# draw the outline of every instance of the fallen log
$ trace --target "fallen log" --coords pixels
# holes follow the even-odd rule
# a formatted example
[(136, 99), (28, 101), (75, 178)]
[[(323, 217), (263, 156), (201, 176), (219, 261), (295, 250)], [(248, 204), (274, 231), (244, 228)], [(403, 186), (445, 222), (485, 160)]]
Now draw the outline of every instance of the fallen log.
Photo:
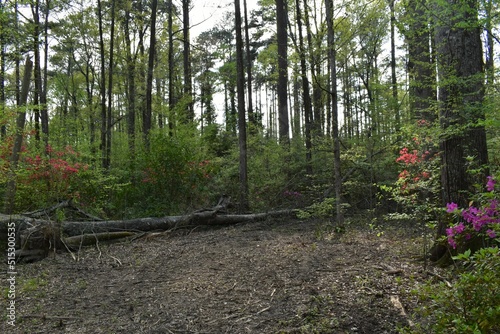
[(201, 225), (209, 226), (210, 225), (228, 225), (248, 222), (261, 221), (271, 217), (283, 216), (292, 214), (292, 210), (283, 210), (279, 211), (274, 211), (266, 213), (246, 214), (221, 214), (216, 211), (208, 211), (196, 212), (182, 216), (168, 216), (157, 218), (141, 218), (126, 220), (94, 221), (74, 222), (63, 222), (61, 225), (61, 232), (66, 236), (74, 236), (84, 234), (131, 231), (132, 232), (146, 232), (158, 230), (164, 231), (175, 228), (186, 228)]
[(0, 234), (3, 240), (7, 240), (7, 235), (14, 227), (16, 234), (16, 256), (20, 259), (24, 257), (28, 258), (30, 262), (42, 259), (48, 255), (50, 250), (78, 249), (79, 247), (94, 244), (98, 242), (112, 242), (122, 238), (129, 240), (137, 233), (145, 233), (155, 231), (166, 231), (174, 229), (189, 228), (200, 226), (227, 225), (260, 221), (273, 217), (285, 216), (293, 214), (294, 210), (284, 210), (251, 214), (227, 214), (226, 210), (230, 200), (226, 198), (222, 198), (214, 208), (199, 210), (186, 215), (178, 216), (153, 217), (124, 220), (69, 221), (57, 222), (50, 219), (41, 219), (37, 211), (34, 218), (21, 215), (0, 215)]

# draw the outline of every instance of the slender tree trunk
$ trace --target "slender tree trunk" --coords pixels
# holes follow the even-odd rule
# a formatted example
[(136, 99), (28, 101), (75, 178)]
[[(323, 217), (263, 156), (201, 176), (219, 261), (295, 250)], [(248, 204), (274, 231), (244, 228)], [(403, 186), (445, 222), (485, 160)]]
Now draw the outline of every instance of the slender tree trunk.
[[(5, 59), (6, 53), (6, 41), (5, 39), (6, 29), (1, 29), (0, 32), (0, 117), (4, 117), (5, 113), (5, 83), (6, 63)], [(0, 25), (6, 26), (5, 17), (5, 3), (0, 0)], [(4, 140), (6, 136), (6, 127), (3, 121), (0, 127), (0, 139)]]
[(114, 51), (115, 29), (115, 12), (116, 0), (112, 0), (111, 7), (111, 16), (110, 39), (109, 63), (108, 86), (108, 90), (107, 92), (108, 96), (107, 100), (108, 102), (106, 116), (106, 146), (105, 155), (106, 165), (108, 169), (111, 164), (112, 133), (112, 127), (113, 95), (113, 84), (114, 62)]
[(241, 19), (240, 0), (235, 0), (235, 19), (236, 41), (237, 82), (238, 117), (239, 149), (239, 170), (240, 192), (240, 211), (247, 211), (249, 207), (248, 196), (247, 158), (246, 126), (245, 103), (244, 71), (243, 56), (243, 41), (241, 29), (242, 24)]
[(98, 10), (99, 41), (100, 49), (100, 91), (101, 99), (100, 103), (101, 115), (100, 121), (101, 123), (101, 143), (100, 145), (102, 161), (102, 166), (105, 170), (109, 168), (109, 162), (107, 158), (107, 137), (106, 133), (108, 128), (107, 123), (106, 95), (106, 65), (105, 54), (104, 41), (103, 22), (103, 18), (102, 5), (101, 0), (97, 0)]
[(245, 41), (246, 61), (247, 82), (248, 98), (247, 96), (248, 104), (248, 114), (249, 124), (251, 125), (250, 130), (251, 132), (255, 132), (259, 125), (257, 121), (256, 116), (254, 112), (252, 94), (252, 58), (251, 56), (250, 45), (249, 26), (248, 21), (247, 0), (243, 0), (244, 8), (245, 32)]
[(289, 146), (289, 123), (287, 97), (288, 73), (288, 44), (287, 31), (288, 13), (286, 1), (282, 0), (276, 0), (276, 10), (277, 32), (278, 56), (278, 84), (277, 88), (278, 98), (279, 137), (280, 143), (286, 146)]
[(42, 79), (41, 81), (40, 48), (40, 17), (39, 11), (40, 7), (39, 0), (36, 0), (30, 4), (32, 13), (33, 23), (33, 40), (34, 62), (34, 86), (33, 103), (34, 107), (35, 129), (35, 138), (38, 147), (41, 138), (40, 131), (40, 103), (41, 87)]
[(193, 104), (192, 79), (191, 63), (190, 56), (191, 58), (190, 43), (190, 19), (189, 15), (190, 5), (190, 0), (182, 0), (183, 10), (183, 38), (184, 48), (183, 52), (184, 72), (184, 95), (187, 100), (187, 109), (186, 121), (190, 122), (194, 121), (194, 108)]
[[(294, 98), (293, 110), (294, 114), (292, 124), (292, 134), (293, 138), (301, 138), (301, 109), (300, 96), (299, 98), (300, 92), (300, 84), (298, 75), (294, 75), (293, 80), (293, 100)], [(299, 73), (299, 68), (295, 63), (294, 68), (294, 73)]]
[(299, 54), (300, 60), (301, 76), (303, 99), (304, 113), (306, 121), (305, 124), (306, 146), (306, 164), (307, 174), (312, 174), (313, 171), (311, 163), (312, 159), (311, 131), (312, 107), (311, 103), (309, 81), (307, 77), (306, 55), (305, 53), (302, 29), (302, 26), (300, 1), (296, 0), (297, 23), (298, 27), (299, 43)]
[(398, 90), (396, 68), (396, 52), (395, 27), (396, 23), (394, 5), (395, 0), (389, 0), (390, 15), (391, 39), (391, 76), (392, 100), (391, 102), (394, 115), (395, 125), (394, 129), (396, 133), (399, 133), (401, 125), (399, 105), (398, 96)]
[[(315, 46), (312, 39), (312, 33), (311, 26), (309, 18), (309, 12), (308, 5), (307, 1), (304, 1), (304, 16), (305, 24), (307, 31), (307, 41), (309, 52), (310, 71), (313, 78), (316, 77), (316, 80), (313, 80), (312, 87), (313, 91), (312, 108), (311, 116), (312, 114), (314, 119), (313, 118), (312, 126), (315, 137), (324, 134), (322, 129), (324, 125), (321, 118), (322, 110), (322, 92), (321, 88), (318, 83), (319, 78), (320, 74), (320, 66), (318, 66), (319, 62), (316, 55), (315, 50), (321, 50), (321, 40)], [(328, 130), (330, 127), (330, 122), (327, 122)]]
[(11, 214), (15, 209), (16, 179), (16, 171), (22, 146), (23, 136), (26, 118), (26, 113), (23, 108), (27, 103), (32, 71), (33, 69), (33, 63), (30, 58), (27, 58), (24, 70), (24, 74), (22, 84), (22, 89), (20, 95), (20, 100), (18, 105), (19, 109), (16, 121), (15, 135), (15, 139), (10, 160), (9, 172), (9, 176), (5, 193), (4, 210), (5, 214)]
[(51, 4), (51, 0), (46, 0), (45, 5), (43, 32), (44, 57), (43, 62), (44, 62), (43, 75), (41, 70), (40, 73), (42, 77), (40, 88), (40, 103), (41, 107), (40, 111), (41, 121), (41, 128), (43, 137), (44, 147), (45, 152), (48, 156), (49, 152), (49, 122), (47, 100), (48, 71), (49, 46), (48, 39), (49, 15)]
[(336, 55), (334, 25), (334, 20), (333, 16), (334, 10), (333, 0), (325, 0), (328, 31), (327, 33), (328, 39), (327, 43), (328, 47), (328, 57), (330, 60), (330, 75), (331, 89), (330, 93), (332, 102), (332, 131), (334, 143), (334, 174), (336, 206), (336, 216), (337, 224), (343, 225), (344, 219), (342, 209), (342, 179), (341, 170), (340, 147), (338, 112), (337, 82)]
[(168, 105), (169, 113), (168, 117), (169, 135), (172, 136), (175, 122), (175, 115), (174, 110), (176, 103), (174, 88), (174, 45), (173, 18), (173, 5), (172, 0), (168, 0), (168, 16), (167, 21), (169, 38), (168, 41)]
[(157, 10), (158, 2), (157, 0), (152, 0), (151, 16), (150, 39), (149, 53), (148, 62), (147, 77), (146, 98), (146, 106), (145, 111), (143, 115), (143, 131), (144, 139), (146, 150), (149, 150), (150, 141), (149, 134), (151, 129), (152, 121), (152, 88), (153, 80), (154, 64), (156, 45), (156, 14)]
[(135, 110), (136, 89), (135, 84), (136, 58), (132, 56), (132, 46), (130, 36), (130, 24), (131, 18), (130, 13), (130, 9), (127, 7), (125, 11), (124, 24), (124, 35), (126, 52), (127, 74), (127, 128), (129, 152), (131, 165), (133, 168), (135, 157), (135, 121), (136, 117)]
[(486, 55), (485, 70), (487, 82), (487, 86), (491, 88), (494, 83), (495, 79), (494, 54), (494, 34), (492, 20), (494, 15), (496, 14), (492, 13), (493, 4), (493, 0), (483, 0), (485, 4), (483, 4), (485, 12), (485, 27), (484, 27), (486, 34)]

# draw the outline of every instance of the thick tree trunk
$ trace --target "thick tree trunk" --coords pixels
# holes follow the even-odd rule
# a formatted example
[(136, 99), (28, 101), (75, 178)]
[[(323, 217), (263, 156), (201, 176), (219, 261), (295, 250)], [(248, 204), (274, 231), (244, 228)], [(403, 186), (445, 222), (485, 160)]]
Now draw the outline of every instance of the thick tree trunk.
[[(469, 0), (459, 4), (451, 0), (444, 2), (437, 7), (437, 13), (446, 13), (446, 17), (440, 19), (436, 31), (436, 42), (438, 58), (440, 123), (443, 131), (440, 142), (442, 166), (441, 170), (442, 194), (443, 204), (454, 202), (461, 207), (468, 207), (470, 191), (474, 191), (474, 184), (484, 184), (485, 177), (484, 173), (468, 173), (468, 157), (474, 157), (475, 164), (472, 168), (484, 168), (488, 162), (485, 127), (480, 123), (486, 117), (483, 105), (484, 93), (484, 73), (480, 25), (478, 21), (477, 0)], [(442, 220), (438, 225), (437, 238), (444, 236), (447, 228), (446, 221)], [(444, 255), (446, 248), (438, 246), (433, 251), (433, 259), (437, 259)]]

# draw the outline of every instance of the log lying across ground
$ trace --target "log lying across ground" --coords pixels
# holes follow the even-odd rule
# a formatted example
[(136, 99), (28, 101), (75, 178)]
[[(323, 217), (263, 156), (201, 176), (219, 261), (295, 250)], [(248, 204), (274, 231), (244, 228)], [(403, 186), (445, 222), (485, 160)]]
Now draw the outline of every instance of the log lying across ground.
[(80, 246), (124, 238), (132, 238), (140, 233), (156, 231), (165, 231), (183, 228), (191, 228), (196, 226), (227, 225), (248, 222), (261, 221), (271, 217), (285, 216), (293, 214), (293, 210), (284, 210), (251, 214), (226, 214), (226, 208), (229, 202), (221, 199), (215, 208), (199, 210), (183, 216), (168, 216), (157, 218), (141, 218), (125, 220), (110, 220), (70, 221), (57, 222), (50, 219), (43, 219), (39, 209), (34, 215), (0, 215), (0, 234), (3, 240), (7, 240), (7, 227), (15, 226), (16, 232), (16, 253), (19, 258), (27, 257), (32, 261), (46, 257), (50, 250), (76, 248)]

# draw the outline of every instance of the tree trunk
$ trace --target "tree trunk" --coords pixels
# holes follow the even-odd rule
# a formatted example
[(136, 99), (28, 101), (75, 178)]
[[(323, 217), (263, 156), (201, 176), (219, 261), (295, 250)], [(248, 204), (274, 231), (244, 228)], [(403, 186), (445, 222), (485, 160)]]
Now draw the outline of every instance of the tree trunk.
[(312, 124), (312, 107), (311, 103), (309, 81), (307, 77), (306, 57), (303, 38), (302, 27), (301, 12), (300, 1), (296, 0), (297, 23), (298, 27), (299, 43), (299, 51), (298, 49), (300, 60), (301, 76), (305, 122), (306, 150), (306, 173), (310, 175), (313, 172), (311, 163), (312, 159), (311, 130)]
[(336, 216), (337, 224), (341, 227), (344, 223), (344, 219), (342, 209), (342, 179), (341, 170), (340, 147), (338, 112), (337, 81), (336, 56), (334, 26), (334, 20), (333, 16), (334, 10), (333, 0), (325, 0), (328, 32), (327, 33), (328, 38), (327, 42), (328, 48), (328, 57), (330, 61), (330, 82), (331, 92), (330, 90), (332, 109), (332, 131), (334, 143), (334, 181), (336, 205)]
[[(482, 173), (471, 175), (467, 170), (467, 157), (474, 157), (475, 168), (487, 166), (488, 160), (485, 127), (479, 123), (486, 117), (483, 105), (484, 93), (484, 76), (480, 25), (478, 21), (477, 0), (467, 0), (464, 4), (449, 0), (443, 3), (444, 8), (438, 7), (436, 13), (444, 13), (448, 15), (439, 21), (436, 31), (436, 43), (438, 56), (440, 119), (443, 132), (440, 144), (442, 152), (442, 162), (441, 175), (443, 204), (454, 202), (463, 207), (467, 207), (469, 200), (469, 191), (473, 191), (474, 184), (484, 184), (486, 174)], [(445, 235), (446, 226), (444, 221), (438, 225), (438, 236)]]
[[(0, 117), (4, 118), (5, 112), (5, 85), (6, 63), (5, 59), (6, 53), (6, 29), (2, 29), (0, 32)], [(6, 19), (4, 13), (5, 9), (5, 5), (3, 1), (0, 1), (0, 25), (6, 28)], [(6, 126), (3, 122), (0, 125), (0, 139), (4, 140), (6, 136)]]
[(189, 24), (190, 24), (189, 12), (190, 0), (182, 0), (183, 10), (183, 38), (184, 48), (183, 52), (184, 72), (184, 96), (187, 100), (186, 117), (186, 122), (194, 122), (194, 111), (192, 91), (192, 81), (190, 45), (190, 28)]
[[(312, 110), (309, 115), (314, 115), (312, 125), (314, 136), (321, 136), (323, 132), (322, 112), (323, 104), (322, 98), (323, 96), (321, 88), (318, 82), (320, 75), (320, 68), (317, 54), (319, 51), (315, 52), (315, 50), (321, 50), (321, 42), (317, 42), (315, 46), (312, 39), (312, 32), (309, 17), (309, 11), (307, 1), (304, 1), (304, 18), (307, 31), (307, 43), (309, 51), (310, 72), (312, 77), (317, 79), (312, 82), (313, 97), (312, 100)], [(330, 123), (331, 122), (327, 121), (327, 133), (329, 133)]]
[(15, 208), (16, 180), (16, 174), (15, 176), (21, 150), (23, 138), (23, 134), (26, 118), (26, 113), (23, 108), (23, 107), (27, 102), (30, 84), (31, 76), (33, 68), (33, 63), (30, 58), (27, 58), (24, 70), (24, 73), (20, 98), (19, 109), (16, 121), (16, 126), (15, 139), (10, 160), (10, 169), (9, 176), (5, 193), (4, 212), (8, 214), (12, 213)]
[(401, 126), (400, 114), (398, 96), (398, 90), (396, 70), (396, 56), (395, 33), (395, 28), (396, 22), (394, 4), (395, 6), (395, 0), (389, 0), (390, 16), (390, 26), (391, 30), (390, 34), (391, 38), (391, 79), (392, 99), (391, 103), (393, 111), (394, 116), (395, 126), (394, 131), (399, 135), (399, 133)]
[(41, 107), (40, 111), (41, 121), (41, 127), (44, 145), (44, 150), (46, 154), (49, 154), (49, 149), (48, 145), (49, 141), (49, 121), (47, 101), (48, 69), (49, 46), (48, 39), (49, 15), (51, 0), (45, 0), (45, 6), (43, 31), (44, 43), (43, 41), (44, 49), (44, 62), (43, 75), (41, 70), (40, 74), (42, 77), (40, 87), (40, 103)]
[(250, 49), (250, 42), (248, 21), (247, 2), (246, 0), (243, 0), (244, 8), (245, 32), (245, 48), (247, 61), (246, 64), (247, 79), (248, 103), (248, 115), (249, 123), (251, 126), (249, 130), (255, 132), (259, 127), (256, 116), (254, 112), (252, 94), (252, 59)]
[(169, 135), (172, 136), (175, 122), (174, 110), (176, 103), (174, 88), (174, 45), (173, 18), (173, 5), (172, 0), (168, 0), (168, 15), (167, 22), (169, 34), (168, 45), (168, 101), (169, 113), (168, 117)]
[(278, 56), (278, 83), (277, 87), (278, 99), (279, 136), (280, 143), (286, 146), (289, 146), (289, 123), (287, 98), (288, 76), (288, 57), (287, 53), (288, 48), (287, 27), (287, 13), (288, 15), (286, 1), (282, 0), (276, 0), (276, 10), (277, 32)]
[(406, 37), (408, 45), (408, 64), (409, 88), (410, 108), (411, 116), (418, 120), (425, 120), (432, 123), (437, 119), (437, 115), (432, 109), (433, 102), (437, 99), (435, 89), (436, 81), (435, 64), (433, 64), (430, 44), (431, 35), (427, 20), (427, 16), (422, 4), (423, 0), (410, 0), (408, 6), (409, 17), (407, 19), (409, 22), (409, 28), (406, 33)]
[(493, 0), (483, 0), (483, 4), (485, 13), (485, 17), (486, 47), (486, 56), (485, 69), (488, 87), (492, 87), (494, 83), (495, 74), (494, 59), (494, 28), (492, 22), (496, 14), (492, 12), (493, 8)]
[(108, 93), (108, 101), (106, 117), (106, 148), (105, 152), (106, 166), (109, 167), (111, 163), (111, 154), (112, 132), (113, 123), (112, 119), (112, 115), (113, 88), (113, 84), (114, 62), (114, 51), (115, 29), (115, 12), (116, 0), (112, 0), (111, 9), (111, 20), (109, 60), (108, 88), (107, 95)]
[(248, 187), (247, 164), (247, 143), (246, 126), (245, 103), (244, 73), (243, 54), (243, 42), (241, 28), (242, 24), (241, 19), (240, 0), (235, 0), (235, 18), (236, 40), (236, 51), (237, 73), (237, 90), (238, 112), (238, 126), (239, 148), (239, 168), (240, 194), (240, 212), (244, 212), (248, 210), (249, 206), (248, 199)]
[(131, 22), (130, 10), (127, 5), (125, 10), (124, 25), (124, 34), (126, 53), (127, 75), (127, 126), (128, 142), (130, 162), (133, 170), (135, 158), (135, 120), (136, 116), (135, 111), (135, 102), (136, 94), (135, 79), (136, 57), (132, 57), (132, 46), (130, 36), (130, 20)]
[(34, 67), (34, 86), (33, 103), (34, 107), (35, 129), (35, 136), (37, 147), (39, 146), (40, 140), (42, 136), (40, 134), (40, 111), (41, 107), (40, 103), (41, 87), (42, 79), (41, 81), (40, 48), (40, 17), (39, 13), (40, 7), (39, 0), (30, 3), (32, 15), (33, 39)]
[(100, 120), (101, 124), (101, 141), (100, 145), (102, 164), (103, 169), (109, 169), (109, 161), (107, 158), (107, 137), (106, 133), (107, 129), (107, 120), (106, 97), (106, 65), (105, 56), (104, 41), (103, 22), (103, 18), (102, 5), (101, 0), (97, 0), (98, 10), (98, 16), (100, 55), (100, 69), (101, 73), (100, 82), (100, 93), (101, 97), (100, 106), (101, 115)]
[(146, 97), (146, 106), (145, 111), (143, 115), (143, 133), (146, 150), (149, 150), (150, 146), (150, 141), (149, 134), (151, 129), (152, 123), (152, 92), (154, 65), (156, 45), (156, 14), (157, 10), (158, 2), (157, 0), (153, 0), (151, 6), (150, 40), (148, 62), (147, 76)]

